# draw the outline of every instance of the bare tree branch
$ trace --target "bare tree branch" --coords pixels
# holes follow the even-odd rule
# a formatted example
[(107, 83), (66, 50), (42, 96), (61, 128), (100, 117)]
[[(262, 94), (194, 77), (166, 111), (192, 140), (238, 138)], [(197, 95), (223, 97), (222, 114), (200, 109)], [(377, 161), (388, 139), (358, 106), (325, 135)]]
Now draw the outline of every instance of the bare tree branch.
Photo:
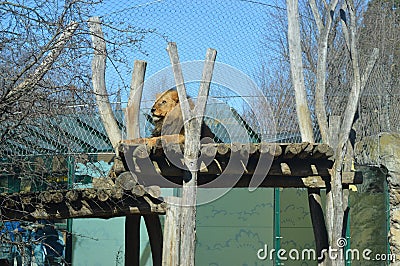
[(303, 72), (302, 53), (299, 33), (300, 33), (299, 19), (298, 6), (297, 0), (287, 0), (288, 28), (288, 40), (290, 55), (290, 62), (292, 79), (292, 83), (295, 91), (297, 111), (298, 118), (302, 140), (309, 142), (314, 142), (313, 132), (312, 127), (311, 117), (307, 101), (306, 89), (305, 88)]
[(70, 40), (76, 30), (79, 24), (75, 22), (71, 22), (64, 32), (61, 35), (56, 43), (52, 48), (50, 52), (43, 61), (37, 68), (34, 73), (30, 75), (22, 82), (10, 91), (7, 96), (9, 98), (20, 93), (28, 88), (31, 89), (37, 85), (38, 83), (44, 76), (52, 67), (54, 63), (62, 52), (66, 43)]
[(320, 17), (314, 0), (310, 0), (310, 6), (314, 15), (315, 20), (318, 26), (319, 31), (318, 46), (318, 55), (316, 79), (315, 104), (315, 110), (322, 139), (323, 143), (329, 144), (328, 124), (328, 120), (326, 110), (326, 76), (328, 45), (328, 38), (331, 31), (332, 24), (333, 20), (333, 14), (338, 2), (337, 0), (331, 2), (331, 4), (326, 11), (326, 23), (324, 26)]

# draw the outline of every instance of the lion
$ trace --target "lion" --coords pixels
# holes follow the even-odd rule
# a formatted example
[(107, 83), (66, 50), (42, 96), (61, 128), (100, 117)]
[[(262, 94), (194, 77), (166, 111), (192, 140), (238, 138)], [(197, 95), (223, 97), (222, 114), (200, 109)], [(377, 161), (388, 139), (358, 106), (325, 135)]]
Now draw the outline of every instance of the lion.
[[(185, 137), (181, 108), (177, 90), (175, 89), (169, 89), (156, 96), (156, 100), (151, 109), (151, 116), (154, 126), (151, 137), (149, 138), (133, 140), (133, 142), (155, 146), (157, 142), (162, 140), (168, 143), (184, 143)], [(201, 138), (209, 137), (212, 141), (215, 137), (215, 136), (210, 129), (203, 121), (201, 129)], [(189, 104), (193, 109), (194, 105), (193, 101), (189, 98)]]

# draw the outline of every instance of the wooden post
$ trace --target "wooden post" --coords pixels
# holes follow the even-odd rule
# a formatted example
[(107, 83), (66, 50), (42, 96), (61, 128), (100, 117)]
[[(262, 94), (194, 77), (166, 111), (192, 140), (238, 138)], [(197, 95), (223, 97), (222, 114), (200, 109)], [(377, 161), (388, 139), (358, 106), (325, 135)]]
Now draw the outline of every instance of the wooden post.
[[(341, 118), (340, 116), (330, 116), (329, 119), (329, 136), (330, 144), (335, 151), (338, 144), (338, 139), (340, 130)], [(326, 196), (326, 224), (328, 232), (332, 232), (333, 228), (334, 221), (333, 220), (333, 201), (331, 188), (332, 186), (332, 179), (331, 181), (328, 185), (327, 183)]]
[(127, 215), (125, 222), (125, 266), (139, 266), (140, 254), (140, 223), (141, 215)]
[[(314, 139), (310, 111), (307, 102), (307, 97), (304, 80), (300, 34), (300, 27), (298, 5), (298, 0), (287, 0), (288, 28), (288, 40), (290, 56), (290, 61), (292, 81), (295, 93), (296, 107), (300, 130), (303, 142), (309, 142), (314, 143)], [(328, 246), (327, 240), (325, 236), (327, 235), (321, 203), (320, 190), (318, 189), (308, 189), (308, 196), (310, 212), (316, 244), (316, 248), (319, 253)], [(323, 265), (325, 261), (318, 261), (319, 265)]]
[(93, 88), (102, 122), (106, 130), (108, 136), (113, 147), (116, 148), (117, 144), (121, 141), (121, 133), (115, 119), (109, 100), (105, 82), (105, 70), (107, 53), (106, 49), (106, 45), (103, 33), (101, 27), (101, 23), (99, 17), (91, 17), (88, 23), (92, 39), (93, 46), (94, 50), (94, 56), (92, 62), (92, 78)]
[(179, 266), (179, 261), (180, 239), (180, 208), (181, 204), (180, 202), (181, 198), (177, 197), (169, 197), (164, 200), (168, 203), (166, 209), (166, 214), (164, 226), (164, 240), (163, 244), (162, 265), (165, 266)]
[(127, 139), (135, 139), (140, 137), (139, 120), (139, 113), (145, 75), (147, 63), (146, 61), (139, 60), (135, 60), (130, 89), (130, 94), (128, 102), (128, 105), (126, 109), (126, 121)]
[[(139, 113), (145, 72), (147, 63), (145, 61), (135, 60), (130, 89), (130, 94), (126, 111), (126, 121), (127, 139), (131, 139), (138, 138), (140, 134), (139, 131)], [(140, 216), (137, 217), (127, 216), (125, 223), (125, 265), (139, 265), (140, 257)]]
[(153, 266), (161, 266), (162, 264), (162, 250), (163, 240), (161, 224), (159, 216), (156, 214), (153, 214), (149, 215), (145, 215), (144, 218), (147, 229), (152, 255), (153, 262)]
[(197, 181), (198, 163), (198, 156), (200, 149), (200, 141), (201, 127), (210, 85), (216, 56), (216, 50), (212, 49), (208, 49), (203, 70), (201, 83), (197, 103), (192, 111), (187, 100), (183, 76), (176, 44), (174, 43), (169, 43), (167, 49), (171, 62), (176, 85), (180, 101), (184, 124), (185, 136), (185, 145), (184, 156), (185, 164), (188, 168), (190, 172), (185, 172), (182, 191), (181, 226), (180, 264), (189, 266), (194, 265), (195, 241), (195, 234), (196, 230), (195, 226), (196, 214)]

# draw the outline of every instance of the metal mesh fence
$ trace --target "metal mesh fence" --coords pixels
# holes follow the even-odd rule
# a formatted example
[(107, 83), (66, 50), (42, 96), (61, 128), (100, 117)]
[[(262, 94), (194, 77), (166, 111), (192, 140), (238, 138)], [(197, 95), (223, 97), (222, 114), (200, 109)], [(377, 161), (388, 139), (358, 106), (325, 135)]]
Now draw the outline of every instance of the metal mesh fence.
[[(271, 33), (281, 36), (285, 23), (285, 2), (249, 1), (245, 0), (229, 1), (165, 1), (159, 0), (146, 2), (124, 1), (104, 1), (92, 5), (81, 13), (79, 34), (83, 36), (80, 43), (84, 51), (76, 68), (89, 70), (92, 56), (86, 20), (91, 16), (100, 16), (109, 54), (107, 58), (106, 84), (112, 102), (119, 102), (114, 107), (121, 133), (124, 139), (124, 118), (123, 113), (128, 97), (133, 63), (134, 59), (142, 59), (147, 61), (146, 81), (155, 80), (152, 84), (145, 85), (142, 106), (141, 136), (146, 137), (150, 135), (152, 125), (146, 121), (149, 109), (155, 98), (155, 94), (171, 87), (164, 78), (154, 79), (162, 70), (170, 65), (166, 47), (168, 41), (177, 42), (181, 62), (203, 59), (207, 48), (212, 47), (218, 51), (217, 61), (236, 69), (252, 80), (267, 99), (268, 107), (259, 106), (251, 91), (256, 88), (250, 86), (239, 91), (216, 84), (212, 84), (210, 94), (213, 98), (208, 104), (206, 122), (212, 126), (219, 139), (225, 142), (240, 141), (301, 142), (295, 108), (294, 90), (290, 87), (290, 72), (278, 46), (270, 42)], [(69, 99), (68, 106), (55, 114), (46, 114), (13, 126), (11, 131), (0, 145), (0, 152), (3, 158), (12, 155), (22, 156), (108, 152), (112, 150), (95, 107), (87, 107), (85, 101), (80, 101), (79, 87), (57, 74), (57, 68), (63, 69), (61, 64), (53, 69), (51, 77), (57, 77), (57, 82), (67, 84), (69, 89), (62, 96)], [(399, 114), (396, 107), (399, 101), (399, 85), (398, 78), (390, 77), (386, 79), (396, 82), (381, 84), (387, 75), (383, 57), (377, 64), (366, 87), (360, 103), (357, 139), (384, 131), (399, 131)], [(339, 91), (333, 82), (327, 94), (328, 115), (342, 115), (347, 99), (348, 91), (344, 85)], [(308, 91), (316, 142), (320, 140), (320, 136), (314, 113), (314, 98), (313, 89), (311, 85)], [(188, 94), (195, 98), (199, 83), (194, 82), (187, 85)], [(68, 53), (79, 50), (79, 45), (76, 43)], [(5, 131), (9, 128), (6, 120), (1, 126)], [(90, 91), (90, 82), (81, 90)], [(54, 5), (53, 9), (61, 8)], [(259, 116), (259, 112), (266, 116)]]

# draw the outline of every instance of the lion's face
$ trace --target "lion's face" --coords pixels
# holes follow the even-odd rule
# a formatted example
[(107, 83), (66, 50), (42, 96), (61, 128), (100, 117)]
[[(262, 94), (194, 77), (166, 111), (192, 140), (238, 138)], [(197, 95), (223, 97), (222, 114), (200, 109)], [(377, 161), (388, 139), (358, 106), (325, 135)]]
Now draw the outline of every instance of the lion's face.
[(179, 99), (178, 94), (176, 90), (169, 90), (157, 96), (157, 99), (153, 106), (151, 110), (153, 121), (157, 122), (157, 121), (161, 120), (167, 116), (179, 103)]
[[(154, 104), (151, 109), (152, 118), (154, 122), (154, 128), (152, 133), (152, 137), (157, 137), (163, 135), (170, 135), (177, 134), (184, 135), (184, 126), (180, 104), (178, 94), (176, 90), (168, 90), (158, 95)], [(201, 137), (208, 137), (212, 139), (215, 137), (209, 128), (203, 122), (201, 130)], [(190, 108), (193, 110), (194, 104), (192, 100), (189, 97), (187, 100)]]

